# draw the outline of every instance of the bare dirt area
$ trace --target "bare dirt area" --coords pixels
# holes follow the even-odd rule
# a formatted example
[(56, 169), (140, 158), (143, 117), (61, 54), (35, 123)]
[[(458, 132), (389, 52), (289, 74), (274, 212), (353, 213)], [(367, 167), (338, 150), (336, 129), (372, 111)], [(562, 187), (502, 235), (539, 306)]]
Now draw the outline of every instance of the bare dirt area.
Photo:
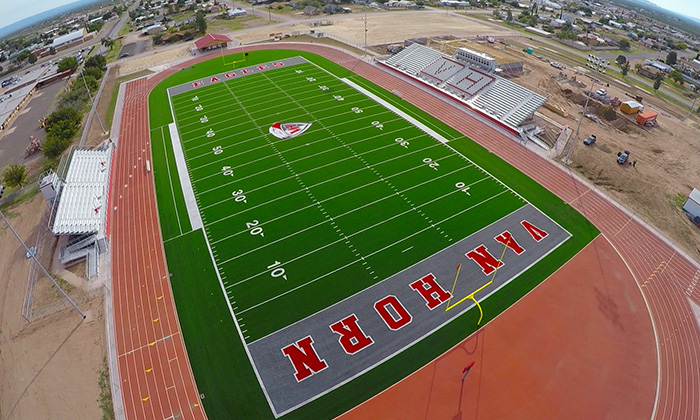
[[(613, 81), (607, 82), (598, 74), (591, 72), (584, 74), (570, 68), (556, 69), (545, 59), (540, 59), (512, 47), (505, 47), (503, 52), (525, 61), (525, 74), (511, 80), (547, 97), (549, 103), (563, 112), (557, 112), (541, 107), (538, 112), (575, 131), (588, 89), (606, 89), (610, 98), (618, 98), (623, 102), (634, 99), (627, 94), (643, 96), (644, 111), (658, 112), (658, 127), (651, 128), (639, 126), (635, 121), (636, 115), (621, 114), (618, 107), (612, 107), (613, 114), (607, 105), (593, 99), (589, 101), (587, 112), (598, 116), (599, 122), (583, 117), (578, 138), (575, 142), (570, 166), (608, 194), (668, 236), (692, 255), (700, 259), (696, 250), (700, 242), (700, 230), (694, 227), (680, 209), (691, 189), (700, 187), (700, 120), (696, 115), (683, 122), (679, 119), (688, 113), (677, 106), (633, 87), (631, 80), (628, 87)], [(629, 163), (637, 161), (635, 166), (617, 164), (617, 153), (626, 150), (631, 151)], [(593, 133), (598, 139), (593, 146), (583, 146), (582, 139)], [(493, 46), (486, 44), (481, 49), (488, 52)], [(600, 79), (593, 85), (592, 76)], [(607, 72), (618, 71), (616, 67)], [(611, 120), (605, 118), (606, 111)]]
[[(97, 402), (100, 392), (98, 385), (98, 374), (105, 356), (103, 298), (99, 297), (80, 305), (82, 310), (89, 316), (84, 320), (69, 308), (28, 324), (20, 315), (30, 266), (25, 254), (10, 231), (4, 224), (0, 228), (0, 418), (4, 420), (33, 419), (101, 419), (101, 410)], [(31, 200), (4, 211), (10, 217), (10, 221), (21, 237), (31, 244), (35, 242), (43, 213), (35, 210), (44, 206), (43, 197), (36, 195)], [(61, 301), (58, 293), (52, 288), (46, 278), (38, 277), (35, 294), (43, 304)], [(47, 238), (46, 242), (50, 252), (52, 238)]]

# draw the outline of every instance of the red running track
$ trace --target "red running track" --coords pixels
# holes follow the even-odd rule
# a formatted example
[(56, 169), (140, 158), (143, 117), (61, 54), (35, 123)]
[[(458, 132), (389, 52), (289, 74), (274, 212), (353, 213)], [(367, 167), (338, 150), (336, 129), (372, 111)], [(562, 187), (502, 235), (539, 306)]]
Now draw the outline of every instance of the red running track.
[(144, 78), (129, 83), (126, 87), (112, 181), (111, 206), (112, 279), (116, 344), (120, 382), (126, 418), (150, 420), (171, 419), (202, 419), (206, 418), (197, 392), (176, 313), (165, 260), (155, 199), (153, 177), (146, 169), (146, 160), (151, 160), (147, 103), (149, 85)]
[[(141, 79), (127, 84), (115, 167), (112, 205), (122, 208), (114, 211), (112, 240), (115, 318), (120, 374), (128, 419), (165, 418), (180, 409), (184, 418), (205, 418), (199, 402), (178, 324), (165, 265), (155, 203), (152, 174), (145, 172), (143, 160), (151, 155), (148, 141), (147, 94), (157, 83), (180, 69), (214, 57), (206, 55), (188, 61), (156, 75), (149, 80)], [(700, 271), (696, 265), (677, 252), (644, 226), (561, 168), (529, 151), (490, 125), (405, 80), (375, 66), (362, 62), (342, 51), (316, 44), (282, 44), (247, 46), (246, 51), (265, 49), (296, 49), (319, 54), (349, 69), (391, 92), (400, 92), (402, 98), (440, 119), (497, 155), (576, 208), (598, 228), (624, 259), (647, 301), (655, 329), (659, 359), (659, 384), (654, 420), (700, 419), (700, 334), (687, 299), (700, 303), (700, 288), (694, 288), (700, 278)], [(145, 373), (151, 365), (154, 370)]]

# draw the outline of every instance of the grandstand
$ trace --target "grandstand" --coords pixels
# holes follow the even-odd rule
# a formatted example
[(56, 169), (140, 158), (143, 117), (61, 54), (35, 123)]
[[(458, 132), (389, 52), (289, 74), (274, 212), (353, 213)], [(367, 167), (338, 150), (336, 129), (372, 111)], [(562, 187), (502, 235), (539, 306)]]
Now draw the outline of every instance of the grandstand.
[(94, 278), (99, 274), (98, 259), (100, 253), (106, 251), (106, 220), (110, 167), (113, 147), (110, 141), (93, 150), (74, 150), (69, 154), (67, 170), (56, 173), (50, 172), (40, 179), (40, 188), (46, 198), (53, 205), (49, 221), (49, 228), (56, 236), (68, 236), (68, 244), (61, 250), (60, 259), (64, 265), (71, 265), (85, 259), (87, 260), (86, 269), (88, 278)]
[(421, 71), (432, 64), (439, 59), (444, 57), (441, 53), (419, 44), (414, 43), (400, 52), (386, 60), (386, 64), (391, 66), (413, 76), (417, 76)]
[(468, 99), (473, 97), (482, 91), (483, 89), (494, 81), (494, 77), (490, 76), (468, 67), (464, 67), (464, 69), (456, 74), (447, 81), (445, 85), (445, 89), (463, 99)]
[(531, 119), (536, 110), (546, 102), (546, 98), (495, 74), (489, 74), (472, 67), (467, 63), (459, 62), (428, 47), (418, 44), (413, 44), (381, 63), (410, 76), (424, 83), (428, 83), (434, 88), (460, 101), (476, 111), (496, 121), (510, 129), (515, 133), (522, 133), (524, 123)]
[(425, 79), (435, 84), (440, 84), (446, 81), (454, 75), (464, 69), (464, 65), (444, 57), (440, 57), (439, 59), (422, 70), (419, 75)]

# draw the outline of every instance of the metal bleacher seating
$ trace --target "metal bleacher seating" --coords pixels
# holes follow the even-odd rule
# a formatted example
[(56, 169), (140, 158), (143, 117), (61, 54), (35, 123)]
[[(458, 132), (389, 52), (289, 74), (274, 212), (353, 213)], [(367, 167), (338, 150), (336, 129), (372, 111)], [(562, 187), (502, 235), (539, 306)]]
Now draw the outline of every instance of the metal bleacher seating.
[(411, 44), (410, 46), (386, 60), (386, 64), (390, 65), (398, 69), (414, 76), (418, 75), (421, 71), (442, 57), (442, 54), (436, 51), (418, 44)]
[(494, 77), (485, 74), (471, 68), (465, 67), (464, 69), (453, 76), (446, 82), (446, 85), (450, 91), (461, 96), (466, 95), (465, 100), (473, 97), (494, 81)]
[(473, 100), (472, 104), (486, 113), (500, 120), (513, 127), (518, 127), (522, 122), (528, 118), (541, 106), (546, 102), (546, 98), (534, 93), (527, 89), (507, 80), (498, 78), (489, 88), (485, 90)]

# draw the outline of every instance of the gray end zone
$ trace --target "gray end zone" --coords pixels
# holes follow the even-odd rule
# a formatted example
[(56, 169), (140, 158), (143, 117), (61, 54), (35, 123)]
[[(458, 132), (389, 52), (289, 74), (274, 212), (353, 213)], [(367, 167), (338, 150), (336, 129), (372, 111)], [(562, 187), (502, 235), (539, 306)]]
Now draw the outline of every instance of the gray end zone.
[[(443, 291), (442, 296), (448, 295), (453, 286), (457, 265), (461, 263), (461, 272), (451, 301), (452, 305), (483, 286), (493, 278), (493, 283), (478, 293), (476, 297), (480, 302), (510, 282), (566, 241), (571, 235), (552, 220), (532, 206), (528, 204), (498, 221), (422, 261), (324, 310), (249, 344), (248, 348), (273, 407), (276, 416), (280, 416), (329, 392), (399, 353), (432, 333), (474, 306), (473, 300), (466, 300), (446, 312), (446, 300), (430, 309), (425, 298), (409, 284), (432, 276)], [(495, 259), (503, 258), (496, 276), (484, 272), (481, 265), (465, 255), (483, 245)], [(352, 338), (345, 346), (357, 351), (351, 354), (340, 343), (341, 333), (331, 330), (331, 325), (349, 319), (349, 324), (334, 326), (336, 330), (355, 327), (366, 345), (357, 350), (361, 343)], [(507, 231), (521, 249), (519, 256), (514, 249), (506, 247), (494, 238)], [(393, 303), (384, 306), (384, 320), (374, 305), (380, 300)], [(285, 347), (286, 352), (296, 354), (297, 365), (303, 372), (299, 375), (289, 354), (282, 352)], [(399, 329), (392, 325), (392, 320), (401, 320)], [(525, 226), (533, 226), (547, 234), (543, 234)]]

